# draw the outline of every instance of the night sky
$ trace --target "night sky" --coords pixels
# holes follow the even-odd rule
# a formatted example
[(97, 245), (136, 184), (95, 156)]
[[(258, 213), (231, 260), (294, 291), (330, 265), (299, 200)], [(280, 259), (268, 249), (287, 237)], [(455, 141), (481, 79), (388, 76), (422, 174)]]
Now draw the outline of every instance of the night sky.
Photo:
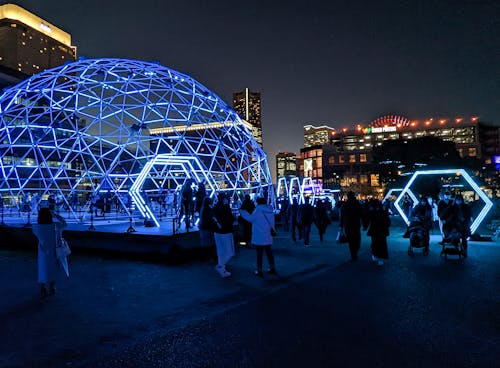
[(279, 151), (298, 152), (303, 143), (303, 124), (325, 124), (339, 128), (368, 123), (378, 116), (389, 113), (402, 114), (412, 119), (479, 115), (482, 120), (500, 124), (500, 0), (442, 1), (437, 0), (393, 1), (282, 1), (130, 0), (87, 0), (83, 1), (31, 0), (14, 2), (71, 34), (80, 56), (93, 57), (118, 57), (155, 61), (192, 76), (216, 93), (231, 106), (232, 92), (248, 87), (262, 93), (262, 116), (264, 145), (274, 172), (274, 155)]

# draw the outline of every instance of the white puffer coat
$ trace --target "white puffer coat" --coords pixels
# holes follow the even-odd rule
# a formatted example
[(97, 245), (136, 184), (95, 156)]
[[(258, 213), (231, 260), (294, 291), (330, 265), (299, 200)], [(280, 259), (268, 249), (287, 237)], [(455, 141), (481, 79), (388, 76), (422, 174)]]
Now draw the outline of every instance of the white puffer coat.
[(241, 216), (246, 220), (252, 223), (252, 237), (251, 241), (253, 245), (257, 246), (261, 246), (272, 245), (273, 241), (273, 238), (271, 234), (271, 227), (274, 228), (275, 224), (274, 217), (274, 213), (272, 207), (268, 205), (264, 204), (259, 204), (251, 214), (244, 210), (240, 211)]

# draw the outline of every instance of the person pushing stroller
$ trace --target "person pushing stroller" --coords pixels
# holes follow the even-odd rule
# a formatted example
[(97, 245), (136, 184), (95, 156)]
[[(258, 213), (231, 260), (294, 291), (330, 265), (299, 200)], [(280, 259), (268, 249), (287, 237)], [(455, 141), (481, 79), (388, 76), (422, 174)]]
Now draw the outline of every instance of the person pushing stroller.
[(421, 196), (418, 204), (411, 210), (410, 217), (410, 223), (408, 227), (408, 232), (410, 240), (410, 245), (407, 252), (411, 255), (413, 254), (413, 248), (423, 248), (423, 254), (427, 255), (429, 251), (430, 237), (430, 230), (432, 226), (432, 208), (429, 204), (427, 199), (425, 196)]

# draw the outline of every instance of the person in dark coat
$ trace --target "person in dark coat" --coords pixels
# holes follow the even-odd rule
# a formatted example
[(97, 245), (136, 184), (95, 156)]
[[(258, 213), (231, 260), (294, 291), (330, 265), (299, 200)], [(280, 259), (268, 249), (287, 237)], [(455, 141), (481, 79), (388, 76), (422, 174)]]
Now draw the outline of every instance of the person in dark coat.
[(191, 224), (190, 222), (192, 213), (193, 195), (193, 190), (191, 186), (193, 182), (192, 179), (187, 179), (183, 185), (181, 193), (181, 219), (183, 215), (184, 217), (186, 227), (186, 231), (189, 231)]
[(304, 240), (304, 244), (306, 247), (310, 246), (310, 233), (312, 224), (314, 220), (314, 210), (313, 206), (309, 202), (309, 198), (305, 196), (304, 200), (304, 204), (300, 205), (298, 210), (297, 221), (299, 225), (302, 229), (302, 232)]
[[(240, 215), (239, 220), (243, 228), (243, 235), (242, 240), (247, 247), (251, 244), (252, 232), (252, 223), (246, 220)], [(246, 194), (240, 208), (240, 211), (244, 210), (250, 214), (252, 214), (255, 209), (255, 203), (251, 200), (250, 195)]]
[(446, 236), (451, 233), (455, 228), (460, 234), (460, 238), (462, 246), (462, 250), (464, 257), (467, 257), (467, 253), (468, 243), (467, 238), (471, 235), (470, 231), (471, 213), (470, 206), (464, 202), (462, 195), (458, 194), (455, 198), (451, 205), (447, 207), (443, 214), (446, 219), (446, 221), (443, 227)]
[(214, 246), (214, 229), (215, 225), (213, 220), (214, 214), (213, 216), (213, 211), (211, 207), (211, 197), (204, 197), (200, 211), (200, 220), (198, 225), (200, 233), (200, 240), (202, 246)]
[(318, 230), (321, 243), (324, 239), (324, 235), (326, 231), (327, 227), (330, 223), (330, 221), (329, 216), (328, 216), (326, 207), (323, 201), (317, 199), (316, 204), (314, 211), (314, 221)]
[(299, 238), (300, 239), (302, 239), (301, 227), (299, 225), (297, 221), (299, 206), (297, 197), (293, 198), (292, 204), (288, 207), (287, 214), (291, 228), (291, 233), (292, 239), (295, 243), (296, 239), (296, 234), (298, 230)]
[(384, 263), (383, 259), (388, 260), (387, 236), (389, 236), (389, 232), (390, 220), (388, 211), (384, 209), (381, 202), (377, 199), (372, 199), (369, 203), (367, 209), (367, 219), (366, 223), (367, 231), (367, 235), (371, 237), (372, 261), (376, 262), (381, 267)]
[(449, 191), (445, 191), (442, 196), (438, 203), (438, 208), (437, 212), (439, 220), (439, 225), (442, 237), (440, 244), (444, 244), (446, 236), (445, 233), (445, 223), (447, 222), (448, 218), (452, 213), (447, 209), (452, 205), (451, 193)]
[(410, 218), (410, 224), (413, 222), (417, 222), (424, 228), (426, 233), (425, 238), (425, 246), (429, 248), (430, 236), (430, 231), (432, 226), (433, 218), (432, 212), (432, 208), (429, 204), (427, 199), (425, 196), (421, 196), (417, 205), (411, 210)]
[(225, 194), (226, 193), (219, 193), (217, 204), (213, 207), (214, 235), (218, 259), (218, 263), (215, 267), (216, 271), (223, 277), (231, 276), (231, 274), (226, 268), (226, 263), (235, 255), (233, 232), (233, 224), (235, 219), (233, 215), (229, 204), (229, 200)]
[(286, 197), (280, 200), (280, 216), (282, 227), (283, 230), (287, 232), (289, 231), (289, 227), (288, 210), (290, 203), (289, 204), (289, 199)]
[(200, 214), (203, 203), (203, 201), (206, 196), (206, 190), (205, 183), (206, 182), (202, 181), (198, 183), (198, 185), (195, 197), (196, 199), (196, 213), (197, 211), (199, 215)]
[(347, 194), (347, 201), (341, 206), (340, 223), (340, 228), (344, 230), (348, 242), (351, 258), (352, 261), (356, 261), (361, 242), (361, 228), (363, 216), (363, 210), (361, 205), (357, 199), (354, 192), (350, 191)]

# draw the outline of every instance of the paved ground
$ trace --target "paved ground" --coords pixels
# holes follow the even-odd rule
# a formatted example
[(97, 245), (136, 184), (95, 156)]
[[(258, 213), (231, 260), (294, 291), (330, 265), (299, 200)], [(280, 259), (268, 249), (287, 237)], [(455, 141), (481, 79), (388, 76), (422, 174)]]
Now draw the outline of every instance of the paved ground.
[(349, 263), (347, 246), (335, 244), (336, 225), (330, 227), (326, 243), (321, 243), (313, 236), (312, 247), (306, 248), (289, 240), (286, 233), (280, 233), (274, 247), (280, 277), (255, 278), (251, 273), (254, 265), (255, 250), (240, 248), (231, 263), (233, 277), (222, 280), (213, 269), (214, 260), (200, 261), (174, 266), (160, 263), (75, 254), (71, 255), (71, 279), (60, 282), (57, 296), (42, 301), (37, 293), (35, 253), (0, 250), (0, 322), (0, 367), (157, 367), (223, 367), (314, 366), (332, 366), (332, 360), (344, 366), (354, 366), (353, 362), (382, 366), (429, 366), (429, 362), (436, 362), (438, 366), (498, 366), (500, 339), (500, 239), (490, 242), (471, 242), (469, 259), (462, 261), (444, 261), (439, 256), (439, 247), (434, 245), (428, 258), (418, 254), (411, 259), (406, 253), (408, 239), (401, 239), (402, 228), (395, 227), (389, 240), (391, 260), (385, 267), (379, 268), (369, 262), (369, 240), (364, 238), (359, 263)]

